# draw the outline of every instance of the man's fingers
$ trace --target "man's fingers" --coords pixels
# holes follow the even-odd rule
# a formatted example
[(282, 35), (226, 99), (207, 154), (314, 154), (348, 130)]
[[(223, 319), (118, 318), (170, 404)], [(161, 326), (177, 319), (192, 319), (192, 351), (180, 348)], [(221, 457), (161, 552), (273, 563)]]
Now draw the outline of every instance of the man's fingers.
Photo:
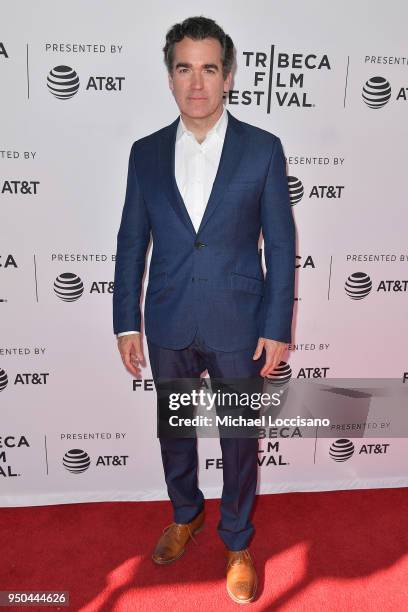
[(266, 362), (260, 373), (261, 373), (261, 376), (265, 376), (269, 374), (273, 371), (274, 367), (274, 362)]
[(139, 363), (143, 366), (147, 365), (146, 364), (143, 352), (143, 350), (141, 349), (135, 351), (135, 356)]
[(144, 356), (142, 352), (138, 352), (130, 355), (130, 361), (135, 371), (137, 371), (139, 378), (141, 375), (140, 365), (144, 367), (146, 365), (145, 363)]
[(130, 351), (123, 351), (123, 353), (121, 353), (123, 363), (127, 370), (132, 374), (136, 376), (140, 376), (140, 369), (134, 365), (132, 361), (132, 357)]
[(261, 376), (265, 376), (270, 375), (274, 371), (281, 361), (284, 353), (284, 348), (278, 347), (272, 347), (267, 343), (266, 350), (266, 358), (264, 366), (260, 372)]
[(255, 360), (259, 359), (262, 353), (263, 348), (265, 343), (264, 344), (264, 340), (260, 338), (258, 341), (256, 349), (253, 356), (253, 360)]
[(128, 339), (119, 342), (118, 348), (125, 368), (135, 377), (140, 378), (141, 374), (140, 366), (145, 366), (145, 360), (139, 336), (137, 339), (131, 341)]
[(262, 374), (263, 376), (267, 376), (271, 374), (276, 368), (279, 364), (280, 362), (280, 358), (276, 359), (272, 360), (274, 361), (265, 364), (264, 371)]

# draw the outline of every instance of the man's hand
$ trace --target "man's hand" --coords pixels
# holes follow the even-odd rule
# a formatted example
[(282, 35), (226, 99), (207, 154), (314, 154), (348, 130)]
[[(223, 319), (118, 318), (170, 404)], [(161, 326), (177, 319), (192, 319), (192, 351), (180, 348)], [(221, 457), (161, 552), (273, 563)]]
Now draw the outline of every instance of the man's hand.
[(140, 366), (144, 366), (146, 365), (143, 352), (141, 334), (129, 334), (124, 336), (121, 336), (117, 339), (118, 343), (118, 348), (124, 365), (129, 372), (138, 379), (141, 379), (141, 373)]
[(266, 359), (265, 364), (260, 373), (261, 376), (268, 377), (279, 364), (283, 357), (287, 349), (288, 345), (282, 342), (260, 337), (253, 357), (253, 361), (259, 359), (264, 348), (266, 352)]

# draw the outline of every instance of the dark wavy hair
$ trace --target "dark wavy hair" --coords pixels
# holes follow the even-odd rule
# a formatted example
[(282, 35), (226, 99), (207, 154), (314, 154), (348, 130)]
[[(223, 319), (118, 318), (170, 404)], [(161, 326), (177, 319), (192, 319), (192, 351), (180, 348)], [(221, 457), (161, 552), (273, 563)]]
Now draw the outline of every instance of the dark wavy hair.
[(224, 79), (232, 70), (234, 62), (235, 52), (233, 41), (214, 20), (202, 16), (186, 18), (182, 23), (175, 24), (169, 30), (166, 35), (166, 43), (163, 49), (164, 59), (168, 72), (171, 73), (173, 68), (174, 52), (174, 48), (176, 43), (181, 41), (185, 36), (194, 40), (202, 40), (206, 38), (213, 38), (219, 41), (221, 46), (222, 51), (221, 58), (222, 62)]

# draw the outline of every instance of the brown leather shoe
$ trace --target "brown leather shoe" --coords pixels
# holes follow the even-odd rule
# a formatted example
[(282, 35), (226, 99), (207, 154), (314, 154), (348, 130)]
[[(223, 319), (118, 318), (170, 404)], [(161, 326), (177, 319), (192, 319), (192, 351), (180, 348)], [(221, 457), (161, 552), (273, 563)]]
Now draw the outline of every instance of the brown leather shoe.
[(167, 564), (172, 562), (181, 557), (185, 551), (185, 546), (190, 538), (194, 540), (194, 535), (202, 530), (204, 523), (204, 510), (202, 510), (195, 518), (192, 522), (185, 524), (172, 523), (163, 530), (163, 534), (160, 538), (152, 555), (152, 560), (158, 564)]
[(253, 601), (255, 597), (257, 588), (257, 577), (248, 548), (238, 551), (231, 551), (227, 550), (227, 592), (233, 601), (240, 604), (249, 603)]

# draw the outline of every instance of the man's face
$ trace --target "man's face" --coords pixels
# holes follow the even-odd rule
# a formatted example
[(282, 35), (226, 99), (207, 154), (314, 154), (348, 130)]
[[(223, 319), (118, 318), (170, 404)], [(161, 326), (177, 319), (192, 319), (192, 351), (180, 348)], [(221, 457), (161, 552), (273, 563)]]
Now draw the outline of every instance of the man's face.
[(219, 41), (213, 38), (208, 38), (201, 40), (193, 40), (186, 37), (181, 41), (175, 44), (174, 53), (173, 69), (169, 77), (169, 85), (181, 113), (188, 117), (198, 119), (209, 117), (219, 109), (223, 102), (223, 92), (229, 90), (231, 82), (231, 74), (224, 80), (222, 69), (221, 54), (222, 49)]

